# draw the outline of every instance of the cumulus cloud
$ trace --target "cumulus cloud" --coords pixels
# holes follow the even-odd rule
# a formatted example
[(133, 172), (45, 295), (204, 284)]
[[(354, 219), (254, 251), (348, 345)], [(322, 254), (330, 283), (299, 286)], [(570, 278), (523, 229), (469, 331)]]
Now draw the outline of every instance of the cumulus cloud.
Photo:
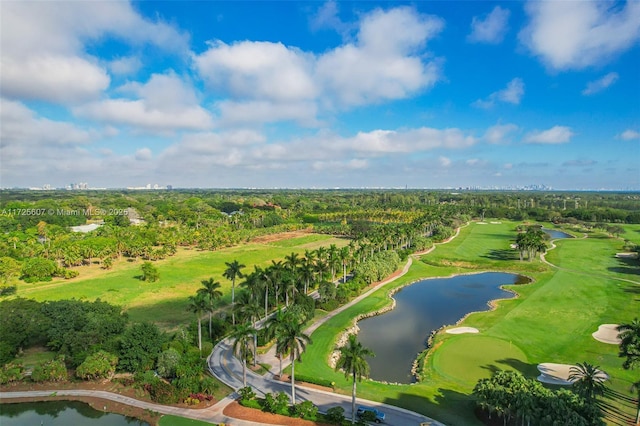
[(617, 136), (618, 138), (626, 141), (640, 139), (640, 132), (630, 129), (628, 129), (621, 133)]
[(209, 112), (200, 106), (195, 92), (192, 86), (173, 73), (166, 74), (154, 74), (145, 85), (137, 82), (127, 84), (120, 88), (121, 92), (133, 95), (133, 99), (128, 98), (110, 99), (85, 104), (74, 109), (74, 113), (79, 116), (114, 125), (125, 125), (144, 129), (150, 132), (166, 132), (180, 129), (201, 130), (211, 128), (213, 124), (213, 120)]
[(281, 101), (304, 100), (314, 98), (318, 93), (318, 89), (312, 78), (313, 55), (305, 53), (295, 48), (289, 48), (280, 43), (243, 41), (229, 45), (219, 41), (209, 43), (209, 48), (203, 54), (193, 56), (196, 69), (209, 86), (217, 90), (228, 90), (233, 96)]
[(95, 42), (106, 36), (112, 36), (128, 42), (139, 43), (152, 43), (164, 49), (182, 50), (188, 47), (188, 38), (167, 24), (160, 22), (151, 22), (141, 17), (128, 2), (8, 2), (3, 4), (0, 31), (2, 54), (0, 81), (3, 95), (15, 98), (40, 99), (51, 102), (74, 103), (98, 97), (111, 83), (104, 66), (98, 65), (98, 61), (85, 52), (85, 45), (89, 42)]
[(582, 69), (591, 66), (597, 66), (609, 62), (611, 58), (631, 48), (640, 39), (640, 2), (629, 1), (617, 8), (611, 2), (599, 0), (597, 1), (528, 1), (525, 7), (529, 22), (519, 35), (520, 40), (534, 55), (539, 57), (549, 68), (556, 70)]
[(103, 68), (89, 60), (75, 56), (67, 56), (44, 53), (40, 55), (18, 59), (8, 56), (2, 57), (0, 78), (3, 96), (15, 98), (42, 100), (66, 104), (79, 102), (97, 98), (109, 85), (110, 79), (106, 72)]
[(491, 144), (502, 144), (510, 142), (510, 135), (518, 130), (518, 126), (514, 124), (499, 124), (488, 128), (484, 134), (483, 139), (487, 142)]
[(524, 88), (525, 86), (521, 78), (514, 78), (509, 82), (505, 88), (489, 95), (487, 98), (477, 100), (471, 105), (481, 108), (491, 108), (498, 102), (508, 103), (518, 105), (524, 95)]
[(467, 38), (468, 41), (474, 43), (481, 43), (498, 44), (503, 40), (508, 28), (507, 26), (510, 13), (509, 9), (504, 9), (497, 5), (490, 13), (482, 17), (474, 16), (471, 23), (471, 32)]
[(221, 126), (232, 126), (258, 124), (285, 121), (294, 121), (304, 126), (316, 126), (318, 123), (316, 119), (317, 111), (317, 106), (315, 102), (304, 101), (292, 102), (276, 102), (265, 100), (259, 100), (240, 102), (228, 100), (216, 103), (216, 107), (220, 114), (219, 122)]
[(435, 17), (418, 14), (414, 9), (402, 7), (386, 11), (376, 10), (362, 18), (355, 42), (346, 44), (326, 53), (318, 59), (317, 74), (324, 87), (328, 88), (332, 97), (341, 105), (350, 106), (403, 98), (432, 86), (439, 80), (441, 72), (439, 60), (425, 61), (421, 54), (428, 40), (438, 34), (444, 26), (443, 21)]
[(440, 62), (436, 60), (427, 61), (424, 49), (427, 41), (439, 33), (443, 27), (443, 21), (437, 18), (419, 14), (413, 8), (401, 7), (386, 11), (376, 10), (363, 16), (358, 24), (358, 30), (354, 41), (317, 55), (278, 43), (245, 41), (229, 44), (219, 41), (210, 42), (207, 51), (193, 56), (195, 68), (211, 90), (226, 92), (243, 100), (272, 102), (274, 106), (287, 107), (297, 102), (317, 102), (327, 107), (335, 105), (347, 107), (389, 100), (405, 98), (434, 85), (440, 77)]
[(531, 132), (525, 136), (524, 141), (525, 143), (536, 144), (557, 144), (568, 143), (574, 134), (570, 127), (556, 125), (548, 130)]
[(128, 75), (136, 73), (143, 65), (141, 60), (136, 56), (131, 56), (127, 57), (120, 57), (113, 60), (108, 63), (108, 67), (111, 73), (118, 75)]
[(588, 82), (586, 87), (582, 92), (583, 95), (592, 95), (600, 92), (604, 90), (613, 84), (618, 80), (619, 76), (616, 72), (610, 72), (601, 78), (594, 81)]

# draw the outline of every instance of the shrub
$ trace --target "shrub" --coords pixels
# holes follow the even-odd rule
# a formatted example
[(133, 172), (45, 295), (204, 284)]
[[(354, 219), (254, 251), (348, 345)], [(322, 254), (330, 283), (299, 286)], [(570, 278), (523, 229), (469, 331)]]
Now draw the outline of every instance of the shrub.
[(56, 359), (44, 362), (35, 366), (30, 379), (35, 382), (57, 382), (67, 380), (67, 372), (63, 356)]
[(250, 386), (246, 386), (246, 387), (241, 388), (237, 391), (243, 401), (247, 401), (255, 399), (256, 395), (252, 388)]
[(262, 410), (266, 412), (273, 413), (277, 412), (276, 411), (276, 401), (272, 393), (265, 394), (265, 398), (262, 403)]
[(23, 376), (23, 366), (20, 364), (9, 363), (4, 365), (0, 371), (0, 384), (5, 384), (21, 380)]
[(326, 420), (333, 424), (340, 425), (344, 422), (345, 418), (345, 411), (343, 407), (339, 406), (335, 406), (328, 409), (325, 415)]
[(148, 383), (144, 385), (144, 389), (148, 392), (152, 400), (161, 404), (169, 404), (177, 402), (179, 399), (173, 386), (159, 379), (152, 383)]
[(304, 401), (298, 404), (293, 407), (293, 411), (296, 416), (308, 420), (315, 420), (318, 412), (318, 407), (314, 405), (311, 401)]
[(2, 296), (6, 296), (15, 294), (17, 290), (17, 286), (13, 285), (9, 286), (0, 286), (0, 297)]
[(105, 351), (101, 350), (91, 355), (87, 356), (84, 362), (77, 367), (76, 374), (77, 377), (87, 380), (94, 380), (100, 378), (106, 378), (112, 375), (115, 371), (115, 367), (118, 362), (118, 357)]
[(318, 385), (328, 387), (333, 387), (333, 383), (331, 380), (310, 376), (308, 376), (301, 374), (296, 373), (295, 378), (297, 383), (298, 382), (304, 382)]

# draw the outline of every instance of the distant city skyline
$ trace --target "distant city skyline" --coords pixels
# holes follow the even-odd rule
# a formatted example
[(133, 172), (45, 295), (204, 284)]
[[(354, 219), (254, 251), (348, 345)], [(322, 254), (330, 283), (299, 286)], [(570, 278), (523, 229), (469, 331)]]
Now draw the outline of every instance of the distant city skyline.
[(558, 190), (640, 190), (640, 2), (574, 1), (464, 2), (388, 2), (206, 1), (25, 2), (3, 1), (0, 25), (0, 188), (63, 188), (75, 181), (99, 188), (224, 188), (310, 188), (515, 189), (539, 185)]

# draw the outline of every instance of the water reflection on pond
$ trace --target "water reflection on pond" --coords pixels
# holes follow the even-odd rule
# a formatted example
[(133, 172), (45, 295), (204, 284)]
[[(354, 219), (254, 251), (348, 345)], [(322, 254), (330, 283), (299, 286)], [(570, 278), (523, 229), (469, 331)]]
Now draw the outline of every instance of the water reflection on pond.
[(52, 425), (71, 426), (89, 424), (99, 426), (122, 426), (127, 425), (148, 426), (147, 422), (117, 414), (99, 411), (84, 403), (76, 401), (47, 401), (45, 402), (37, 402), (0, 404), (0, 426), (46, 425)]
[(569, 234), (562, 231), (554, 230), (555, 229), (542, 228), (543, 231), (547, 234), (548, 234), (551, 239), (557, 239), (574, 238), (573, 236)]
[(512, 293), (500, 289), (501, 285), (528, 283), (530, 279), (516, 274), (489, 272), (484, 273), (419, 281), (402, 289), (394, 295), (397, 303), (395, 309), (382, 315), (362, 320), (358, 323), (360, 330), (358, 338), (364, 346), (373, 350), (376, 356), (368, 359), (371, 369), (370, 377), (376, 380), (403, 383), (409, 383), (413, 381), (410, 373), (412, 364), (418, 353), (425, 349), (426, 341), (431, 332), (444, 325), (453, 324), (470, 312), (487, 310), (489, 300), (514, 297)]

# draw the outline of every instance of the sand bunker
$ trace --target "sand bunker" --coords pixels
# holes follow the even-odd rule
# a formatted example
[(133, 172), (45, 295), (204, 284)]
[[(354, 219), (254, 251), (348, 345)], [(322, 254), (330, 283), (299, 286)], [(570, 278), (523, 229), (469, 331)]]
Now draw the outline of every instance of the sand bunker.
[(456, 328), (448, 329), (447, 328), (446, 333), (451, 334), (455, 334), (474, 333), (479, 333), (479, 330), (475, 328), (471, 327), (458, 327)]
[[(537, 377), (538, 381), (549, 384), (560, 385), (572, 385), (572, 381), (568, 379), (571, 374), (570, 370), (574, 365), (550, 363), (541, 363), (537, 367), (541, 374)], [(602, 382), (606, 381), (610, 377), (604, 372), (598, 369), (597, 380)]]
[(592, 336), (597, 340), (603, 343), (619, 345), (621, 341), (618, 330), (617, 331), (618, 324), (601, 324), (596, 332), (592, 333)]

